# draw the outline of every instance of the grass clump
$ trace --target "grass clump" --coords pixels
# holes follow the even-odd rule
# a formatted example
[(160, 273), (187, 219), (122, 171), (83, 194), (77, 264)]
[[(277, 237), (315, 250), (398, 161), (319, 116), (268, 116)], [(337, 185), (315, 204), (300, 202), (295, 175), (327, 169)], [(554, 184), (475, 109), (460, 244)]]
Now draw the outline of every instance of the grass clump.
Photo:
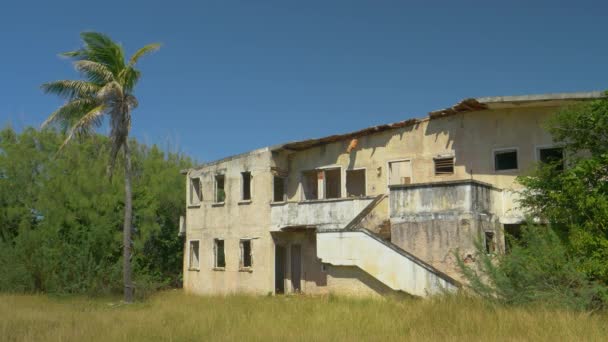
[(123, 305), (116, 299), (103, 298), (65, 297), (61, 298), (38, 295), (0, 295), (0, 341), (152, 341), (156, 340), (171, 341), (267, 341), (271, 340), (328, 341), (375, 340), (379, 341), (432, 340), (452, 341), (463, 340), (604, 340), (608, 333), (605, 313), (595, 314), (538, 307), (505, 307), (462, 296), (450, 296), (424, 300), (357, 299), (331, 296), (318, 297), (298, 296), (283, 296), (279, 297), (238, 295), (228, 296), (200, 297), (174, 290), (159, 293), (146, 301), (130, 305)]

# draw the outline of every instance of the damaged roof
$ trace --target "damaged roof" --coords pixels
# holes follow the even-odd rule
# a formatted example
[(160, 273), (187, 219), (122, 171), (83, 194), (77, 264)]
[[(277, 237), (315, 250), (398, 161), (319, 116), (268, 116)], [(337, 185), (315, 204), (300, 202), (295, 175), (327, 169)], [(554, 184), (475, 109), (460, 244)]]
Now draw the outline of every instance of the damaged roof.
[(606, 93), (599, 91), (591, 92), (561, 93), (532, 95), (468, 98), (462, 100), (451, 107), (434, 111), (428, 113), (428, 118), (424, 118), (420, 119), (414, 118), (394, 123), (375, 126), (352, 132), (341, 134), (333, 135), (321, 138), (304, 140), (286, 143), (278, 146), (277, 147), (289, 150), (299, 151), (329, 143), (368, 135), (384, 131), (413, 125), (422, 121), (429, 119), (436, 119), (461, 113), (479, 111), (494, 108), (499, 104), (503, 106), (510, 104), (522, 104), (534, 102), (567, 101), (572, 101), (594, 99), (604, 97)]
[[(320, 138), (301, 140), (277, 145), (225, 158), (212, 162), (200, 165), (194, 169), (205, 166), (222, 162), (240, 156), (266, 149), (273, 151), (284, 150), (299, 151), (330, 143), (364, 136), (385, 131), (414, 125), (425, 120), (432, 120), (462, 113), (514, 106), (520, 106), (535, 103), (566, 102), (595, 99), (606, 97), (607, 92), (599, 91), (593, 91), (589, 92), (561, 93), (526, 95), (471, 98), (464, 99), (452, 106), (447, 108), (429, 112), (427, 118), (413, 118), (393, 123), (374, 126), (355, 131), (342, 134), (338, 134)], [(182, 170), (183, 173), (188, 170)]]

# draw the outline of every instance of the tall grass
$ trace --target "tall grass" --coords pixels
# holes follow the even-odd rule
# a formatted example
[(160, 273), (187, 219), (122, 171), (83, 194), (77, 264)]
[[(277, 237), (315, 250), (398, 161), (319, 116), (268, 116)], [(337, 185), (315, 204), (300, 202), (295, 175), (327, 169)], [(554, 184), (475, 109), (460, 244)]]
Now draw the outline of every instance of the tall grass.
[(443, 341), (472, 340), (516, 341), (527, 340), (553, 341), (557, 340), (586, 341), (604, 341), (608, 339), (608, 315), (562, 311), (538, 307), (530, 308), (509, 308), (492, 305), (465, 297), (450, 297), (427, 300), (352, 299), (328, 296), (324, 297), (291, 296), (285, 297), (260, 297), (248, 296), (202, 297), (184, 294), (180, 291), (168, 291), (156, 295), (144, 302), (123, 306), (116, 300), (73, 297), (56, 298), (40, 295), (0, 295), (0, 341), (270, 341), (274, 340), (317, 341), (356, 341), (439, 340)]

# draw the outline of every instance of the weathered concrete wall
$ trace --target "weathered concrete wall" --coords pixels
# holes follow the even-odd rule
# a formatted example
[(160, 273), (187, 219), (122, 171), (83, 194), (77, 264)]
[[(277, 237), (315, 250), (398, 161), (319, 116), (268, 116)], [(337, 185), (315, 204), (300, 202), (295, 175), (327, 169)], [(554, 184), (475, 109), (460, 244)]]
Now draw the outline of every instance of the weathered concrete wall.
[(487, 185), (465, 181), (461, 182), (392, 187), (390, 196), (391, 200), (391, 239), (393, 243), (453, 277), (459, 279), (460, 275), (454, 253), (458, 252), (463, 259), (476, 256), (475, 241), (484, 241), (484, 232), (494, 232), (494, 243), (499, 251), (504, 249), (504, 237), (494, 210), (498, 207), (497, 202), (502, 200), (501, 191)]
[(366, 196), (366, 198), (350, 198), (312, 201), (279, 203), (271, 205), (271, 230), (277, 230), (283, 227), (312, 225), (317, 227), (317, 229), (336, 229), (343, 228), (374, 199)]
[(327, 293), (327, 276), (322, 270), (322, 262), (317, 258), (316, 251), (316, 236), (313, 229), (301, 230), (293, 232), (277, 232), (273, 233), (274, 244), (285, 247), (286, 253), (285, 288), (286, 293), (293, 292), (292, 284), (291, 255), (291, 246), (296, 245), (301, 245), (301, 279), (300, 284), (302, 292), (312, 294), (320, 294)]
[(398, 217), (405, 217), (409, 215), (414, 215), (417, 217), (427, 213), (453, 212), (460, 213), (474, 212), (483, 213), (495, 213), (500, 210), (502, 198), (501, 196), (502, 190), (495, 188), (489, 184), (485, 184), (468, 180), (437, 183), (423, 183), (408, 185), (391, 186), (390, 195), (390, 214), (391, 218)]
[[(537, 161), (537, 147), (553, 145), (550, 134), (542, 127), (544, 121), (552, 114), (558, 110), (557, 106), (536, 106), (528, 107), (486, 110), (455, 115), (439, 119), (425, 120), (412, 126), (391, 130), (368, 136), (360, 137), (357, 148), (347, 154), (348, 140), (336, 142), (293, 153), (289, 158), (288, 200), (293, 201), (300, 201), (302, 197), (301, 172), (309, 170), (333, 166), (342, 168), (342, 182), (345, 183), (345, 173), (347, 169), (362, 168), (366, 169), (366, 192), (369, 197), (388, 192), (388, 162), (398, 160), (411, 160), (412, 176), (412, 183), (422, 183), (472, 179), (488, 183), (505, 190), (500, 196), (503, 198), (496, 212), (503, 223), (510, 223), (524, 219), (522, 213), (516, 209), (515, 194), (509, 191), (519, 189), (519, 185), (515, 181), (516, 176), (527, 173)], [(518, 152), (518, 170), (495, 171), (493, 151), (501, 148), (516, 148)], [(435, 175), (433, 158), (442, 155), (453, 155), (455, 159), (454, 175)]]
[[(200, 205), (188, 207), (186, 215), (186, 242), (184, 270), (184, 286), (187, 291), (202, 293), (220, 293), (241, 291), (263, 293), (274, 291), (274, 242), (270, 232), (281, 226), (318, 224), (327, 228), (341, 228), (365, 200), (346, 201), (323, 200), (300, 204), (290, 203), (271, 205), (273, 194), (273, 167), (288, 175), (286, 192), (288, 202), (302, 201), (302, 172), (320, 168), (341, 167), (341, 194), (346, 197), (346, 169), (366, 169), (365, 186), (367, 197), (388, 193), (388, 166), (391, 161), (410, 160), (412, 184), (475, 179), (505, 190), (490, 194), (474, 192), (467, 195), (457, 191), (443, 199), (422, 192), (407, 198), (392, 198), (374, 211), (373, 218), (366, 221), (367, 226), (389, 219), (389, 209), (399, 202), (400, 214), (391, 219), (393, 242), (449, 274), (454, 275), (449, 251), (458, 247), (466, 253), (472, 249), (472, 240), (486, 230), (496, 230), (496, 241), (503, 242), (497, 223), (515, 223), (522, 219), (522, 213), (515, 209), (515, 194), (509, 190), (517, 190), (516, 177), (527, 172), (536, 162), (537, 147), (552, 145), (551, 137), (542, 127), (543, 122), (559, 107), (548, 103), (540, 106), (496, 109), (460, 114), (433, 120), (424, 120), (414, 125), (358, 138), (358, 146), (347, 154), (348, 139), (296, 152), (283, 150), (273, 152), (267, 148), (231, 158), (190, 171), (188, 177), (201, 177), (203, 199)], [(320, 274), (320, 262), (311, 257), (312, 246), (302, 250), (308, 256), (307, 267), (311, 281), (305, 281), (304, 290), (310, 293), (344, 289), (345, 283), (354, 288), (368, 289), (373, 288), (365, 278), (350, 266), (340, 269), (328, 268), (337, 272), (335, 278), (330, 271)], [(518, 170), (494, 171), (493, 150), (515, 147), (518, 151)], [(243, 238), (253, 238), (254, 266), (251, 273), (238, 270), (239, 242)], [(224, 271), (213, 270), (213, 241), (216, 237), (224, 239), (227, 265)], [(435, 175), (433, 157), (452, 154), (455, 158), (454, 175)], [(226, 177), (227, 200), (222, 204), (214, 204), (214, 175), (223, 173)], [(189, 240), (200, 240), (200, 270), (188, 270), (188, 244)], [(252, 201), (240, 202), (241, 173), (245, 171), (252, 172)], [(454, 206), (448, 214), (440, 209), (451, 203), (471, 203), (471, 207)], [(478, 201), (469, 202), (459, 196), (478, 196)], [(487, 207), (484, 195), (492, 197), (491, 205)], [(419, 201), (419, 207), (413, 206), (412, 201)], [(354, 274), (349, 280), (343, 275)]]
[[(187, 199), (190, 195), (189, 179), (193, 177), (199, 177), (201, 181), (202, 195), (203, 199), (199, 205), (189, 205), (186, 214), (186, 246), (184, 256), (184, 289), (189, 292), (205, 294), (218, 293), (244, 292), (265, 294), (274, 290), (274, 245), (269, 231), (270, 221), (270, 203), (272, 199), (272, 175), (270, 171), (272, 163), (271, 152), (267, 149), (263, 149), (217, 163), (212, 164), (196, 170), (191, 170), (186, 178), (188, 192)], [(239, 270), (240, 251), (239, 239), (252, 239), (253, 266), (250, 271)], [(214, 238), (225, 240), (225, 250), (226, 266), (224, 270), (214, 270)], [(200, 248), (199, 252), (200, 270), (188, 270), (189, 252), (188, 244), (189, 240), (200, 240)], [(216, 174), (224, 174), (226, 199), (222, 205), (214, 202), (215, 178)], [(252, 176), (251, 189), (251, 201), (241, 201), (242, 172), (250, 171)]]
[(325, 272), (327, 276), (327, 288), (326, 292), (355, 297), (377, 297), (391, 295), (399, 295), (397, 291), (393, 290), (371, 275), (360, 268), (355, 266), (336, 266), (328, 264), (325, 267)]
[(384, 196), (367, 215), (365, 215), (357, 225), (353, 228), (361, 228), (366, 229), (380, 236), (384, 239), (390, 241), (390, 218), (385, 214), (388, 212), (389, 198), (388, 196)]
[(444, 290), (456, 290), (455, 286), (436, 272), (422, 264), (414, 257), (401, 253), (396, 249), (362, 231), (337, 231), (335, 232), (325, 232), (317, 234), (317, 255), (324, 263), (328, 263), (334, 266), (356, 266), (375, 278), (394, 291), (402, 291), (409, 294), (423, 297), (439, 293)]

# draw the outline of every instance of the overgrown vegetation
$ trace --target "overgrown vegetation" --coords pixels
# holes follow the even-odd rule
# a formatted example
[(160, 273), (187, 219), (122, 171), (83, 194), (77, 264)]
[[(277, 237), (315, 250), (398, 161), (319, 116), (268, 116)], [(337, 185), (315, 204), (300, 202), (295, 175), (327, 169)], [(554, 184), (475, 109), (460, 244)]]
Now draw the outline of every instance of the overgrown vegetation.
[(0, 295), (0, 339), (7, 341), (280, 341), (476, 341), (603, 341), (608, 333), (607, 317), (604, 313), (595, 315), (539, 307), (521, 308), (503, 307), (464, 297), (437, 298), (428, 300), (393, 300), (295, 296), (264, 297), (256, 296), (198, 297), (173, 290), (155, 295), (148, 301), (125, 306), (102, 299), (93, 300), (74, 297), (60, 299), (43, 296), (26, 296)]
[[(94, 135), (76, 144), (66, 145), (60, 153), (56, 153), (66, 136), (54, 130), (41, 131), (30, 128), (18, 133), (6, 127), (0, 134), (0, 291), (22, 292), (75, 293), (99, 294), (120, 292), (122, 284), (121, 271), (122, 226), (124, 211), (124, 188), (120, 182), (111, 182), (106, 175), (110, 145), (106, 136)], [(162, 152), (157, 146), (147, 147), (132, 141), (134, 219), (133, 230), (133, 259), (136, 287), (139, 294), (145, 294), (147, 289), (180, 284), (183, 242), (177, 235), (179, 213), (184, 212), (185, 198), (181, 169), (191, 166), (190, 160), (178, 154)], [(116, 167), (116, 177), (122, 177), (123, 168)], [(118, 167), (124, 163), (124, 158), (117, 158)]]
[(118, 154), (122, 149), (124, 158), (124, 171), (123, 176), (125, 189), (123, 235), (123, 280), (125, 301), (129, 302), (133, 300), (134, 287), (132, 281), (132, 260), (133, 200), (131, 154), (129, 143), (129, 137), (132, 121), (132, 112), (138, 105), (138, 101), (134, 94), (134, 89), (142, 74), (136, 67), (140, 58), (159, 49), (161, 45), (156, 43), (147, 45), (139, 49), (127, 60), (122, 45), (112, 40), (106, 35), (95, 32), (82, 32), (81, 37), (83, 45), (80, 49), (61, 54), (72, 59), (74, 67), (81, 75), (83, 79), (73, 80), (61, 80), (43, 84), (42, 89), (47, 93), (56, 95), (66, 100), (66, 103), (53, 112), (42, 126), (51, 124), (68, 130), (63, 146), (77, 137), (89, 136), (104, 123), (104, 118), (108, 118), (110, 130), (109, 137), (111, 148), (108, 160), (108, 174), (111, 179)]
[(466, 279), (471, 283), (473, 290), (487, 299), (516, 304), (538, 302), (578, 309), (596, 309), (605, 307), (608, 303), (608, 221), (608, 99), (604, 98), (566, 108), (561, 111), (548, 122), (547, 127), (555, 142), (564, 146), (566, 168), (559, 160), (539, 165), (531, 175), (519, 177), (518, 181), (525, 187), (521, 192), (520, 206), (531, 216), (530, 222), (540, 222), (544, 224), (531, 224), (523, 228), (522, 236), (518, 239), (510, 238), (513, 246), (509, 254), (490, 258), (479, 247), (476, 267), (467, 267), (460, 259), (460, 264)]

